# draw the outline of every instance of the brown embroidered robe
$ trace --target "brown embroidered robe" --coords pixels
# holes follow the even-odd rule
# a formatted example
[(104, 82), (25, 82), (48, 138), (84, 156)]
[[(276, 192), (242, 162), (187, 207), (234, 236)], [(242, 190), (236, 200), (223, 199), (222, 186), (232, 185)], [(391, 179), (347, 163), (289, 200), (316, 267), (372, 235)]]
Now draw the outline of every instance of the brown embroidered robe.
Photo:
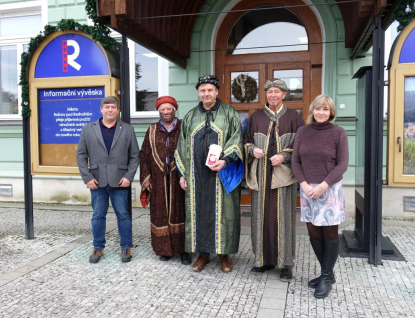
[[(177, 120), (176, 125), (172, 131), (168, 132), (164, 130), (159, 122), (150, 126), (147, 132), (140, 151), (140, 180), (142, 188), (142, 194), (149, 195), (151, 228), (151, 239), (153, 249), (156, 255), (160, 255), (171, 256), (175, 254), (184, 252), (184, 238), (185, 223), (184, 193), (179, 184), (179, 177), (174, 158), (174, 152), (177, 146), (181, 125), (181, 120)], [(152, 188), (150, 194), (146, 189), (151, 182)], [(166, 148), (166, 139), (169, 138), (169, 143)], [(165, 162), (168, 155), (168, 164)]]
[[(282, 109), (276, 113), (267, 107), (257, 110), (249, 119), (244, 136), (245, 162), (245, 169), (247, 185), (252, 189), (251, 207), (252, 211), (251, 228), (251, 234), (253, 250), (255, 255), (254, 266), (274, 265), (280, 268), (294, 265), (295, 255), (295, 225), (296, 217), (295, 213), (297, 192), (297, 182), (291, 183), (287, 186), (272, 188), (274, 169), (271, 164), (269, 158), (276, 154), (283, 154), (284, 162), (290, 170), (295, 134), (298, 128), (303, 125), (303, 120), (295, 110), (289, 109), (282, 105)], [(265, 157), (258, 159), (254, 158), (252, 151), (256, 146), (265, 152)]]

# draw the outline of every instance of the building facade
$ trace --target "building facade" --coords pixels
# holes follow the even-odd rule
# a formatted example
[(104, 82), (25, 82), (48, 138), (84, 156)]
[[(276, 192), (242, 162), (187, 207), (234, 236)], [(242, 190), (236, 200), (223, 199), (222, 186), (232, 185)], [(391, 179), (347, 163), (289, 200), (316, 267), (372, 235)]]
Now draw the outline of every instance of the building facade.
[[(370, 17), (383, 10), (385, 29), (392, 23), (393, 1), (387, 1), (386, 7), (378, 8), (380, 1), (333, 2), (322, 0), (232, 0), (166, 1), (143, 1), (137, 2), (119, 1), (120, 8), (108, 6), (106, 1), (97, 0), (98, 13), (116, 31), (127, 34), (130, 51), (131, 93), (131, 121), (134, 126), (140, 145), (149, 124), (157, 121), (158, 115), (151, 102), (155, 96), (169, 94), (175, 97), (179, 104), (178, 117), (182, 117), (199, 102), (195, 86), (198, 76), (214, 73), (221, 79), (220, 98), (235, 107), (240, 113), (242, 121), (265, 104), (265, 95), (261, 88), (267, 79), (275, 77), (283, 78), (289, 86), (287, 106), (297, 110), (305, 119), (309, 104), (316, 95), (324, 93), (333, 97), (337, 107), (337, 124), (345, 128), (349, 137), (350, 156), (348, 172), (343, 176), (346, 188), (348, 211), (353, 214), (354, 206), (356, 125), (357, 121), (357, 82), (352, 77), (362, 67), (372, 65), (370, 30)], [(5, 150), (0, 160), (0, 185), (12, 186), (12, 195), (0, 195), (0, 201), (23, 201), (23, 177), (21, 120), (19, 116), (19, 106), (5, 105), (0, 114), (0, 146)], [(34, 176), (34, 202), (87, 203), (90, 194), (80, 186), (81, 179), (77, 177), (49, 176)], [(10, 6), (22, 6), (31, 3), (40, 16), (40, 31), (46, 23), (55, 24), (62, 19), (70, 18), (82, 23), (91, 23), (85, 13), (85, 1), (53, 0), (49, 1), (1, 2), (0, 14)], [(403, 213), (402, 194), (412, 189), (385, 186), (384, 191), (384, 216), (415, 217), (415, 213)], [(386, 172), (386, 124), (385, 120), (384, 166)], [(139, 194), (138, 173), (132, 191)], [(245, 188), (243, 202), (249, 203), (249, 191)], [(39, 33), (28, 30), (26, 40)], [(145, 96), (145, 107), (137, 96)], [(138, 197), (133, 197), (133, 205), (139, 205)], [(137, 80), (136, 72), (137, 63), (141, 78)], [(147, 84), (147, 79), (158, 84)], [(150, 59), (153, 66), (148, 67)]]

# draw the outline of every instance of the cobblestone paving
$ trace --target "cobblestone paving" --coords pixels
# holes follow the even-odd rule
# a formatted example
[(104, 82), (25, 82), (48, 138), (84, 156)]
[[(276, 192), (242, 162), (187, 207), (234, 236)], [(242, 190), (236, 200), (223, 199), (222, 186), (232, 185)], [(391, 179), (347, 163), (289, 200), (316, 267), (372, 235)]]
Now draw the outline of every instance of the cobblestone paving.
[[(267, 277), (266, 275), (258, 277), (249, 274), (253, 259), (250, 247), (250, 236), (246, 235), (241, 236), (241, 248), (239, 253), (233, 257), (235, 270), (227, 274), (221, 272), (218, 259), (215, 255), (202, 273), (194, 273), (189, 266), (182, 266), (178, 256), (167, 262), (162, 262), (153, 254), (150, 243), (149, 215), (142, 215), (134, 220), (133, 225), (134, 240), (133, 259), (130, 263), (121, 264), (118, 234), (116, 230), (107, 234), (107, 246), (103, 257), (98, 264), (90, 264), (87, 259), (91, 251), (91, 244), (86, 244), (42, 267), (0, 288), (0, 317), (216, 317), (255, 317), (258, 312)], [(26, 248), (23, 255), (27, 256), (29, 245), (32, 244), (43, 249), (38, 255), (47, 251), (46, 244), (33, 240), (27, 240), (23, 237), (15, 242), (15, 248)], [(60, 219), (59, 223), (67, 223), (63, 228), (76, 226), (70, 222), (84, 225), (78, 218), (88, 219), (88, 225), (83, 228), (88, 231), (90, 214)], [(49, 244), (52, 248), (71, 240), (69, 236), (65, 239), (59, 237), (57, 228), (50, 236)], [(9, 235), (2, 235), (0, 243), (14, 240), (10, 230)], [(9, 269), (9, 265), (0, 264), (3, 273)], [(44, 219), (49, 219), (45, 212), (35, 212), (43, 215)], [(0, 258), (4, 257), (3, 248), (0, 252)], [(15, 264), (24, 262), (28, 262), (27, 258)], [(20, 258), (18, 253), (13, 256)], [(78, 236), (73, 234), (72, 239)]]
[[(213, 317), (268, 317), (260, 312), (275, 307), (277, 302), (270, 297), (277, 292), (279, 297), (284, 299), (279, 310), (283, 313), (285, 303), (285, 317), (415, 317), (415, 222), (388, 222), (383, 228), (384, 235), (389, 236), (405, 258), (407, 262), (383, 261), (383, 266), (372, 267), (365, 258), (339, 258), (335, 268), (337, 281), (329, 297), (323, 300), (316, 300), (307, 286), (308, 280), (319, 274), (319, 268), (304, 231), (297, 235), (297, 264), (294, 270), (294, 279), (289, 286), (286, 298), (284, 289), (271, 289), (279, 274), (276, 270), (259, 276), (249, 275), (253, 262), (250, 235), (241, 235), (240, 252), (232, 257), (235, 269), (229, 274), (221, 273), (218, 258), (212, 255), (211, 261), (202, 273), (194, 273), (189, 266), (182, 266), (177, 255), (168, 262), (161, 262), (153, 253), (150, 242), (149, 217), (147, 213), (137, 213), (133, 221), (133, 260), (129, 263), (120, 263), (119, 235), (115, 229), (107, 234), (107, 245), (104, 256), (98, 264), (89, 264), (88, 258), (91, 251), (90, 230), (91, 212), (78, 212), (77, 207), (69, 210), (35, 210), (35, 240), (26, 240), (24, 236), (24, 208), (0, 208), (0, 274), (9, 273), (54, 250), (58, 250), (79, 237), (88, 238), (70, 252), (0, 287), (0, 317)], [(115, 224), (115, 214), (109, 213), (107, 224)]]
[(318, 300), (312, 296), (314, 290), (307, 287), (309, 280), (316, 277), (320, 274), (320, 266), (311, 248), (308, 235), (297, 235), (297, 250), (298, 260), (294, 272), (295, 280), (289, 285), (286, 304), (285, 317), (415, 317), (415, 228), (407, 227), (383, 226), (383, 234), (389, 237), (405, 258), (407, 262), (389, 261), (383, 260), (383, 265), (376, 267), (368, 264), (368, 258), (345, 258), (339, 257), (335, 267), (336, 281), (330, 296), (322, 300)]
[[(34, 212), (35, 240), (27, 240), (25, 237), (25, 222), (24, 209), (14, 208), (0, 208), (0, 274), (7, 272), (28, 263), (32, 260), (53, 250), (57, 247), (62, 246), (71, 241), (86, 234), (91, 234), (90, 221), (93, 212), (60, 211), (48, 210), (37, 210)], [(107, 218), (107, 224), (115, 222), (115, 215), (110, 213)]]

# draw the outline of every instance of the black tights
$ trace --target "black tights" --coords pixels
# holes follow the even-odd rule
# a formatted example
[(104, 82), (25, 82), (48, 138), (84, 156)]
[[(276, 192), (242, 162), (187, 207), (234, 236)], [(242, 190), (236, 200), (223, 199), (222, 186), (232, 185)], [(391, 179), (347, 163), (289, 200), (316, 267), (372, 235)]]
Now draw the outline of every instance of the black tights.
[(326, 226), (316, 226), (311, 223), (307, 222), (307, 226), (310, 238), (310, 239), (314, 240), (325, 239), (329, 241), (334, 243), (338, 243), (339, 242), (338, 231), (338, 225)]

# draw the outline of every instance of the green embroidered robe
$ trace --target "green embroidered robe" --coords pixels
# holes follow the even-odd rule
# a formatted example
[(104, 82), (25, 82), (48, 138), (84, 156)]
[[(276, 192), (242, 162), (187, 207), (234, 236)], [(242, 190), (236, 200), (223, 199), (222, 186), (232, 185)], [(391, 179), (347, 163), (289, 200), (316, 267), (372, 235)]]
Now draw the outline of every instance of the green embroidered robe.
[(220, 175), (222, 174), (210, 170), (205, 164), (210, 144), (219, 144), (223, 150), (223, 159), (227, 158), (228, 162), (241, 162), (241, 180), (243, 175), (242, 156), (242, 134), (239, 114), (229, 105), (222, 103), (217, 98), (217, 102), (210, 112), (206, 112), (200, 104), (188, 112), (183, 119), (180, 137), (175, 155), (177, 167), (180, 173), (187, 180), (187, 188), (185, 199), (186, 220), (185, 225), (185, 251), (190, 252), (197, 252), (221, 254), (230, 254), (237, 253), (239, 245), (240, 227), (240, 179), (232, 191), (228, 195)]

